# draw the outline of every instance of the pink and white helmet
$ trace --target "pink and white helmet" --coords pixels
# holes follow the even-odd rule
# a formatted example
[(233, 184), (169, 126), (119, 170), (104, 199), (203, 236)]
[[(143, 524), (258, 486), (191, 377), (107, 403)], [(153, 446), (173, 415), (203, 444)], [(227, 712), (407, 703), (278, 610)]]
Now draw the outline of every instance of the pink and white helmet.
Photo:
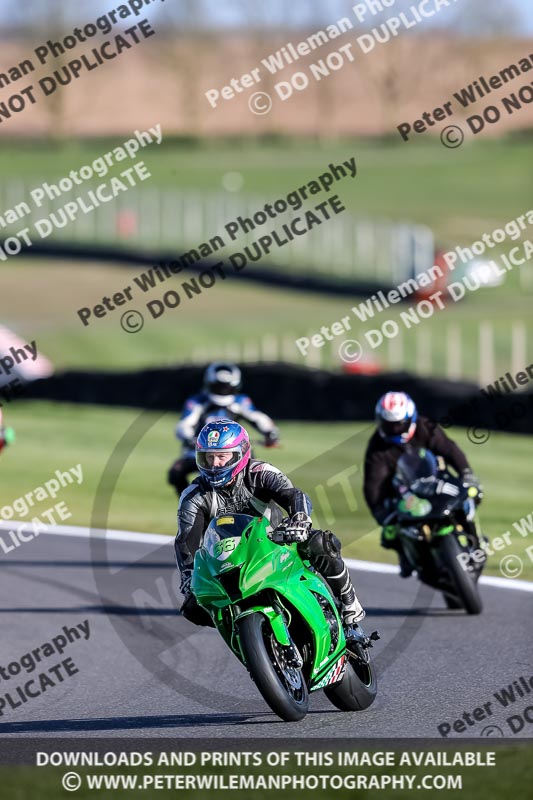
[[(201, 430), (198, 436), (196, 446), (196, 461), (199, 472), (210, 486), (214, 488), (219, 488), (231, 482), (247, 465), (250, 459), (251, 451), (249, 437), (245, 428), (235, 421), (223, 418), (206, 424)], [(225, 464), (220, 466), (213, 466), (211, 455), (222, 453), (227, 454), (228, 458)]]
[(415, 432), (418, 413), (414, 402), (410, 396), (403, 392), (388, 392), (380, 398), (376, 406), (375, 413), (377, 428), (380, 436), (387, 442), (397, 444), (406, 444), (413, 436)]

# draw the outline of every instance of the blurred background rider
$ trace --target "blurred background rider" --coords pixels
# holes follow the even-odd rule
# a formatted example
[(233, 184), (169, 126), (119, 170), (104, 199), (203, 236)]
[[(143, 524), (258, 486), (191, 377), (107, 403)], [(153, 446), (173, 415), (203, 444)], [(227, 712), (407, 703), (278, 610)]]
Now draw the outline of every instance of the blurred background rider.
[(404, 554), (396, 525), (392, 523), (398, 498), (393, 482), (397, 463), (400, 457), (406, 450), (424, 448), (443, 458), (447, 465), (453, 468), (465, 487), (474, 486), (481, 491), (479, 482), (472, 472), (466, 456), (457, 444), (446, 435), (444, 431), (436, 422), (419, 415), (415, 404), (411, 397), (403, 392), (388, 392), (378, 400), (375, 413), (376, 429), (367, 446), (364, 465), (364, 495), (368, 506), (376, 521), (382, 526), (381, 547), (398, 551), (401, 577), (410, 577), (412, 569)]
[(189, 486), (188, 475), (197, 470), (195, 451), (196, 439), (201, 429), (209, 422), (222, 418), (245, 422), (252, 425), (264, 438), (263, 443), (267, 448), (277, 446), (279, 442), (279, 432), (273, 420), (266, 414), (256, 409), (250, 397), (240, 393), (242, 382), (241, 370), (234, 364), (225, 362), (214, 362), (207, 367), (204, 376), (204, 386), (203, 391), (189, 398), (185, 403), (180, 422), (176, 426), (176, 436), (183, 444), (182, 456), (173, 463), (168, 473), (168, 482), (175, 487), (178, 496)]
[(3, 421), (3, 413), (0, 407), (0, 453), (8, 445), (13, 442), (15, 438), (13, 428), (5, 427)]

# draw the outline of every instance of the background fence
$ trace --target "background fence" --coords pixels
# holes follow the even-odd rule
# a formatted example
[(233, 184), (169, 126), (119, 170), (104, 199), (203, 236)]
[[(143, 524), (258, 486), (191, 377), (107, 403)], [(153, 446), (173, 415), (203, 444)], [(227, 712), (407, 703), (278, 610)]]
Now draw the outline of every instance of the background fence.
[(288, 363), (327, 368), (350, 367), (340, 358), (339, 349), (345, 340), (357, 340), (363, 347), (363, 356), (353, 365), (356, 372), (369, 373), (380, 371), (406, 371), (419, 376), (440, 375), (451, 380), (474, 379), (481, 387), (489, 384), (508, 371), (514, 375), (533, 363), (532, 328), (524, 320), (500, 324), (487, 320), (473, 325), (453, 323), (443, 327), (444, 335), (435, 336), (427, 326), (407, 331), (402, 331), (393, 339), (385, 339), (382, 345), (374, 350), (365, 344), (364, 328), (355, 329), (326, 343), (322, 348), (310, 347), (305, 357), (295, 343), (302, 336), (311, 337), (316, 331), (300, 334), (268, 335), (242, 343), (221, 342), (211, 344), (209, 348), (193, 347), (189, 356), (192, 363), (203, 363), (216, 358), (225, 358), (245, 363), (282, 361)]
[[(221, 235), (226, 243), (230, 239), (223, 227), (239, 217), (250, 218), (266, 204), (277, 199), (231, 192), (206, 192), (136, 187), (101, 205), (87, 215), (80, 211), (77, 219), (53, 231), (48, 241), (87, 242), (93, 244), (121, 243), (147, 250), (153, 249), (174, 250), (177, 255)], [(363, 219), (344, 212), (280, 248), (274, 247), (271, 253), (260, 260), (263, 266), (275, 262), (293, 271), (372, 282), (391, 287), (433, 266), (435, 244), (431, 228), (422, 225), (400, 224), (383, 219)], [(3, 234), (8, 235), (29, 224), (48, 217), (79, 197), (84, 197), (98, 186), (87, 183), (52, 200), (45, 198), (38, 209), (29, 201), (30, 193), (44, 181), (11, 181), (0, 187), (0, 216), (20, 203), (28, 201), (32, 211), (19, 222), (4, 227)], [(242, 251), (244, 247), (273, 230), (281, 231), (282, 225), (301, 215), (314, 204), (311, 199), (298, 211), (289, 210), (249, 233), (239, 232), (236, 240), (217, 253), (223, 257), (230, 253)], [(323, 192), (317, 199), (320, 203), (326, 196)]]
[[(348, 367), (338, 352), (344, 340), (356, 340), (362, 345), (363, 355), (351, 368), (364, 373), (404, 370), (419, 376), (436, 375), (458, 380), (467, 378), (485, 386), (507, 371), (518, 372), (533, 360), (533, 326), (529, 319), (485, 318), (466, 309), (468, 301), (454, 307), (454, 314), (436, 313), (431, 325), (423, 319), (409, 330), (400, 324), (398, 334), (373, 349), (364, 336), (370, 328), (379, 328), (383, 321), (379, 315), (364, 324), (349, 312), (357, 298), (346, 296), (346, 314), (350, 315), (351, 330), (324, 343), (323, 348), (310, 347), (304, 356), (295, 341), (318, 333), (320, 325), (296, 316), (293, 331), (291, 319), (284, 320), (283, 332), (276, 332), (276, 312), (272, 313), (272, 331), (262, 334), (242, 332), (241, 340), (211, 339), (208, 348), (188, 341), (179, 356), (182, 362), (202, 363), (219, 357), (245, 363), (283, 361), (292, 364), (339, 369)], [(86, 214), (81, 212), (76, 220), (54, 230), (47, 242), (72, 242), (79, 244), (121, 244), (131, 252), (175, 252), (177, 256), (222, 233), (227, 242), (224, 226), (238, 217), (251, 217), (273, 198), (227, 192), (161, 189), (138, 186)], [(434, 263), (435, 243), (430, 227), (359, 218), (343, 213), (261, 260), (261, 268), (281, 264), (289, 273), (393, 286), (428, 270)], [(65, 193), (55, 200), (45, 200), (41, 208), (34, 208), (17, 223), (5, 223), (6, 210), (28, 201), (30, 192), (45, 181), (8, 181), (0, 187), (0, 206), (5, 224), (0, 223), (0, 234), (6, 236), (48, 217), (79, 197), (81, 192)], [(239, 234), (237, 241), (216, 253), (221, 259), (244, 248), (256, 238), (301, 214), (303, 210), (286, 212), (250, 234)], [(530, 285), (531, 272), (524, 267), (510, 277), (525, 291)], [(406, 305), (386, 310), (396, 321)], [(97, 185), (83, 184), (84, 195)]]

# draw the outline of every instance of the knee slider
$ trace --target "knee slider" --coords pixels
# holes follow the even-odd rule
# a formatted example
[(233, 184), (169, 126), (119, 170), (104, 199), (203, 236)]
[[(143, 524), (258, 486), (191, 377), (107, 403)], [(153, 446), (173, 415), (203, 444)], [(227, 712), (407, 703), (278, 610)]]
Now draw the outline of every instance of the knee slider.
[(318, 530), (313, 532), (308, 540), (306, 548), (309, 554), (317, 557), (326, 556), (334, 558), (340, 556), (341, 544), (337, 537), (330, 531), (320, 531)]
[(328, 530), (323, 533), (324, 541), (324, 546), (327, 554), (333, 557), (337, 557), (341, 555), (341, 543), (339, 539), (332, 532)]

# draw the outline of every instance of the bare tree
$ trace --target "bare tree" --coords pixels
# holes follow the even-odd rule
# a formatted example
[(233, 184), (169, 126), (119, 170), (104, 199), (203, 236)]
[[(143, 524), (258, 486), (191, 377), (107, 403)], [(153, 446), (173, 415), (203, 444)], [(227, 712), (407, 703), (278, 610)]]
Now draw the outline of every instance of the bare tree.
[[(64, 0), (25, 0), (24, 4), (14, 0), (10, 0), (6, 5), (6, 17), (21, 35), (23, 39), (31, 42), (35, 47), (49, 39), (53, 40), (62, 39), (66, 32), (65, 11), (65, 5)], [(65, 108), (63, 87), (61, 85), (56, 91), (47, 97), (45, 105), (49, 120), (49, 133), (51, 138), (59, 140), (64, 137), (64, 114)], [(48, 72), (53, 72), (62, 68), (66, 62), (62, 55), (52, 55), (46, 66)]]
[(168, 97), (168, 102), (184, 119), (190, 129), (196, 129), (200, 110), (200, 103), (204, 104), (200, 87), (202, 76), (211, 62), (217, 39), (216, 31), (210, 26), (209, 0), (181, 0), (176, 3), (167, 3), (161, 8), (157, 24), (159, 34), (157, 46), (149, 50), (148, 57), (164, 74), (171, 74), (175, 81), (177, 91)]
[(382, 108), (384, 125), (388, 130), (396, 127), (399, 110), (412, 98), (414, 86), (421, 95), (427, 85), (435, 93), (437, 105), (439, 91), (449, 91), (450, 70), (441, 68), (443, 64), (462, 64), (468, 74), (479, 69), (485, 50), (480, 40), (495, 37), (502, 38), (520, 30), (521, 16), (513, 0), (509, 0), (502, 4), (500, 0), (466, 0), (452, 17), (448, 17), (445, 26), (435, 25), (411, 34), (404, 33), (384, 45), (379, 45), (368, 55), (359, 60), (358, 65), (376, 89)]

